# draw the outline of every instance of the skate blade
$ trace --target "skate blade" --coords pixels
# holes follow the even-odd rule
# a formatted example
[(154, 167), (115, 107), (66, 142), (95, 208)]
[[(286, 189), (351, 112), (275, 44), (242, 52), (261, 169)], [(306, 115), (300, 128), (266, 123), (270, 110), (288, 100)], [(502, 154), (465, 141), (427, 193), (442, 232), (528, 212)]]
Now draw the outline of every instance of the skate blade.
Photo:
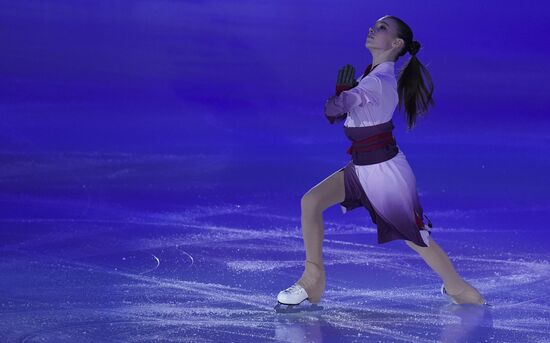
[(323, 309), (323, 307), (316, 304), (304, 305), (299, 306), (302, 303), (296, 304), (286, 304), (279, 302), (278, 303), (274, 308), (277, 313), (291, 313), (308, 312), (312, 312), (319, 311)]

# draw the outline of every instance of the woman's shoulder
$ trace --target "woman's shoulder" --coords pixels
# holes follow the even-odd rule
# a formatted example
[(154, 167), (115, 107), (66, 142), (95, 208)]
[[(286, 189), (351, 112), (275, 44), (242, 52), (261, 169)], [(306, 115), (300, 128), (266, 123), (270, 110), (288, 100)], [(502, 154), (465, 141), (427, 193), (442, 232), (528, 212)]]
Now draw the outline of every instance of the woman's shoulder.
[[(372, 76), (381, 80), (391, 80), (395, 79), (395, 75), (394, 75), (393, 71), (377, 71), (379, 72), (374, 72)], [(370, 74), (366, 76), (368, 77), (372, 75)]]
[(395, 82), (395, 75), (392, 74), (388, 72), (385, 72), (381, 71), (377, 72), (373, 71), (367, 75), (361, 77), (359, 82), (375, 82), (379, 83), (383, 81), (388, 82)]
[(394, 75), (390, 73), (386, 72), (373, 72), (362, 78), (359, 83), (363, 86), (378, 86), (383, 88), (388, 87), (393, 89), (396, 88), (397, 81)]
[(360, 79), (359, 83), (364, 85), (365, 84), (380, 84), (381, 80), (385, 77), (382, 75), (371, 73), (367, 74), (369, 75), (364, 76)]

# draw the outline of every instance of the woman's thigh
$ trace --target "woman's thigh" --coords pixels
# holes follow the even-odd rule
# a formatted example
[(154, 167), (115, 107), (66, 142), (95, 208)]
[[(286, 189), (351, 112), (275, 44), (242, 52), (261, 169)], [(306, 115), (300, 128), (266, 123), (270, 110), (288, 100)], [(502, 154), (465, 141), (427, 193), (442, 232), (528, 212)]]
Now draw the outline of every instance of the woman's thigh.
[(344, 174), (344, 170), (338, 170), (307, 191), (303, 196), (301, 201), (302, 205), (302, 208), (311, 209), (322, 211), (333, 205), (345, 201)]

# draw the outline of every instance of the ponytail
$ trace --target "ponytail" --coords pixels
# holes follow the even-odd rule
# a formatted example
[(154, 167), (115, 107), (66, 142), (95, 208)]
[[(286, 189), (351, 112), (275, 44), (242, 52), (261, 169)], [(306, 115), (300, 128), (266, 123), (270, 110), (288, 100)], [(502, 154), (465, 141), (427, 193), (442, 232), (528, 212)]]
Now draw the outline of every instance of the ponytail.
[(420, 48), (420, 42), (412, 40), (412, 32), (408, 26), (400, 19), (393, 16), (388, 16), (397, 21), (399, 29), (397, 35), (405, 41), (405, 47), (397, 57), (399, 57), (408, 52), (412, 55), (404, 66), (400, 69), (397, 84), (397, 89), (399, 100), (398, 107), (401, 111), (404, 108), (407, 129), (410, 131), (415, 125), (417, 116), (426, 113), (429, 105), (435, 106), (435, 103), (432, 97), (434, 88), (431, 76), (426, 67), (420, 62), (416, 56)]
[[(411, 130), (415, 125), (417, 115), (421, 115), (427, 112), (429, 105), (436, 105), (432, 97), (433, 91), (433, 83), (429, 72), (414, 54), (410, 58), (404, 67), (400, 70), (397, 89), (399, 98), (399, 110), (405, 109), (405, 114), (407, 125), (407, 129)], [(427, 86), (424, 80), (421, 74), (424, 74), (427, 81)]]

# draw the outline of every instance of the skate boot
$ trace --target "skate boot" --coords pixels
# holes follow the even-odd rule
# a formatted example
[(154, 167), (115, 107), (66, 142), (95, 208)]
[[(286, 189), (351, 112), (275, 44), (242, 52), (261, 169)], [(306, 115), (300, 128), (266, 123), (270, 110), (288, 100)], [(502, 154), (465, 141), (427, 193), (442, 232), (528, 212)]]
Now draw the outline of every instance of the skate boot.
[[(316, 305), (320, 302), (321, 295), (324, 293), (325, 286), (326, 284), (324, 267), (318, 264), (308, 260), (306, 260), (306, 269), (299, 280), (295, 284), (280, 292), (277, 297), (278, 303), (274, 308), (279, 312), (294, 312), (293, 309), (295, 306), (300, 304), (307, 299), (311, 304)], [(287, 305), (287, 308), (281, 308), (281, 305)]]
[(468, 304), (485, 305), (489, 305), (478, 291), (478, 290), (468, 283), (469, 282), (464, 281), (464, 286), (461, 291), (455, 294), (449, 294), (442, 283), (441, 289), (441, 293), (446, 296), (450, 298), (454, 304)]

